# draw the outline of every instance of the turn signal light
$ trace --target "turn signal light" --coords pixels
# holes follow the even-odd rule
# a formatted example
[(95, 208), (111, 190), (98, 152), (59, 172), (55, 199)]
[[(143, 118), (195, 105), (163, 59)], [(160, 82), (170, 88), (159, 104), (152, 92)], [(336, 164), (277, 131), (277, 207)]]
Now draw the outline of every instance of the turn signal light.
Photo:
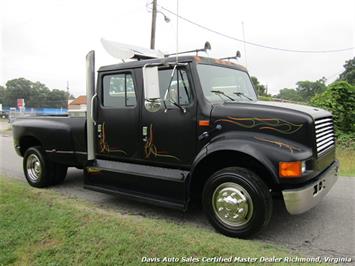
[(199, 120), (199, 126), (202, 127), (209, 126), (209, 120)]
[(279, 175), (280, 177), (289, 178), (296, 178), (301, 176), (302, 174), (302, 163), (301, 161), (298, 161), (294, 162), (279, 162)]

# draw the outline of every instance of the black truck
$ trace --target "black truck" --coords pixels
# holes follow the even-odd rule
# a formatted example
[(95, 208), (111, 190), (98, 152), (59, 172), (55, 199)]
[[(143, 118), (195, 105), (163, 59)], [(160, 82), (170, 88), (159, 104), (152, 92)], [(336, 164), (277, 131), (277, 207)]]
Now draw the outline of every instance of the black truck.
[(87, 118), (61, 117), (18, 119), (13, 125), (14, 146), (18, 154), (23, 157), (24, 174), (29, 184), (35, 187), (45, 187), (58, 184), (64, 180), (69, 166), (84, 170), (84, 188), (92, 190), (122, 195), (138, 200), (185, 211), (192, 202), (200, 202), (210, 222), (217, 230), (226, 235), (245, 238), (267, 225), (271, 216), (274, 196), (282, 197), (289, 214), (300, 214), (314, 207), (327, 193), (337, 180), (338, 163), (335, 157), (335, 137), (331, 113), (321, 109), (288, 103), (259, 101), (247, 71), (244, 67), (226, 60), (201, 57), (197, 55), (159, 58), (136, 57), (140, 60), (100, 67), (97, 73), (97, 83), (95, 87), (94, 50), (87, 55)]

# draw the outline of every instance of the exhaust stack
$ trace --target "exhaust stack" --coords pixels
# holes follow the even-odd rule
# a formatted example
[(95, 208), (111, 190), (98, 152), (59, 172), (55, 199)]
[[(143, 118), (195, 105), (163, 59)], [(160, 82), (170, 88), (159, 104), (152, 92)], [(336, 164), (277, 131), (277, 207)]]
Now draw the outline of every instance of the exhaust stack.
[(93, 109), (93, 101), (96, 96), (95, 83), (95, 51), (93, 50), (87, 54), (86, 59), (86, 85), (87, 107), (87, 113), (86, 117), (87, 121), (87, 160), (90, 161), (95, 160), (94, 135), (94, 125), (95, 121), (93, 117), (94, 110)]

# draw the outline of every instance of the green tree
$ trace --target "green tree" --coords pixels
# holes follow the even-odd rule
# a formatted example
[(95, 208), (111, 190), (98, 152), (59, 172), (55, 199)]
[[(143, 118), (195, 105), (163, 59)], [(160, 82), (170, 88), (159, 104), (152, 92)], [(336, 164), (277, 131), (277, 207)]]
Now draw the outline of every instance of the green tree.
[(288, 101), (302, 102), (303, 100), (300, 94), (295, 89), (289, 88), (285, 88), (280, 90), (278, 95), (276, 97), (281, 99), (290, 100)]
[(47, 107), (62, 108), (67, 108), (67, 103), (68, 95), (66, 91), (55, 89), (51, 91), (50, 91), (47, 98)]
[(0, 86), (0, 103), (3, 104), (4, 104), (4, 102), (5, 98), (4, 100), (5, 94), (5, 88), (2, 86)]
[[(60, 90), (50, 90), (46, 85), (39, 82), (33, 82), (29, 80), (21, 78), (10, 80), (6, 83), (6, 87), (4, 90), (4, 106), (13, 107), (17, 107), (17, 99), (24, 98), (26, 107), (40, 108), (41, 107), (66, 108), (68, 96), (67, 92)], [(1, 98), (1, 91), (0, 96)]]
[(347, 61), (345, 63), (343, 66), (345, 69), (345, 71), (344, 72), (340, 74), (339, 79), (340, 80), (346, 81), (350, 84), (354, 86), (355, 86), (355, 56), (354, 58)]
[(259, 96), (270, 96), (267, 93), (267, 87), (261, 84), (260, 83), (256, 77), (252, 76), (251, 75), (251, 79), (253, 84), (256, 89), (258, 97)]
[(337, 81), (332, 84), (328, 87), (326, 91), (313, 97), (311, 100), (312, 105), (326, 109), (332, 112), (335, 126), (337, 130), (341, 132), (354, 134), (355, 130), (355, 87), (345, 81)]
[(314, 81), (307, 81), (309, 80), (303, 81), (298, 81), (296, 84), (296, 90), (299, 94), (304, 102), (309, 102), (311, 98), (317, 94), (323, 93), (326, 89), (326, 80), (323, 76), (323, 78), (313, 82)]
[(16, 107), (17, 105), (17, 99), (21, 98), (25, 99), (25, 103), (27, 106), (27, 101), (30, 99), (32, 91), (32, 83), (31, 81), (24, 78), (17, 78), (19, 79), (15, 79), (7, 81), (6, 85), (5, 94), (5, 105), (11, 107)]
[(39, 82), (35, 82), (34, 84), (32, 81), (31, 94), (26, 105), (30, 107), (36, 108), (45, 107), (49, 107), (47, 101), (48, 96), (50, 92), (49, 88), (48, 88), (43, 84)]

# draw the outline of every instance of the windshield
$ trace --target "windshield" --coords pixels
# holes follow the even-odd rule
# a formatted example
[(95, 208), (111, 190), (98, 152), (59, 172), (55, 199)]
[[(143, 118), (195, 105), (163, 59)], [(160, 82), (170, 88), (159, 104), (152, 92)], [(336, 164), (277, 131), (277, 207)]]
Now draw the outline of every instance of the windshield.
[(212, 65), (198, 64), (197, 67), (199, 77), (204, 95), (210, 102), (220, 102), (243, 101), (255, 101), (257, 98), (250, 79), (247, 73), (236, 69), (229, 68)]

